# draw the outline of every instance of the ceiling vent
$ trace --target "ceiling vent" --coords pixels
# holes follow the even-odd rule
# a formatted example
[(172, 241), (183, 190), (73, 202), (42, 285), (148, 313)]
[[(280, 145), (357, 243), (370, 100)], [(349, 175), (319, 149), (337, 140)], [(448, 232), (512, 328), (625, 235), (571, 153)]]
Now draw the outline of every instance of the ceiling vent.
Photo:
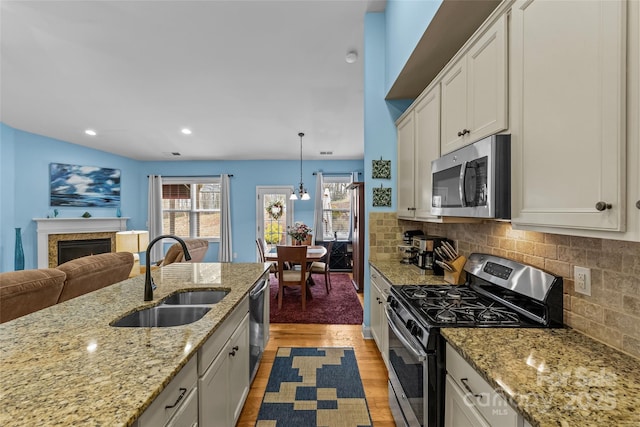
[(320, 155), (333, 155), (333, 151), (320, 151)]

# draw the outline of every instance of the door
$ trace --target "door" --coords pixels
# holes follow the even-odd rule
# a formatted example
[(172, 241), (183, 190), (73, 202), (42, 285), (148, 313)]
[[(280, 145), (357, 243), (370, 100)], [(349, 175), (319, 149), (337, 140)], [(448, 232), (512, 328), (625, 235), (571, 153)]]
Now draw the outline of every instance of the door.
[[(257, 193), (256, 220), (256, 238), (262, 238), (267, 247), (267, 251), (279, 244), (287, 244), (287, 227), (293, 223), (293, 203), (289, 202), (289, 197), (293, 190), (292, 186), (267, 187), (257, 186)], [(256, 259), (260, 259), (256, 247)]]

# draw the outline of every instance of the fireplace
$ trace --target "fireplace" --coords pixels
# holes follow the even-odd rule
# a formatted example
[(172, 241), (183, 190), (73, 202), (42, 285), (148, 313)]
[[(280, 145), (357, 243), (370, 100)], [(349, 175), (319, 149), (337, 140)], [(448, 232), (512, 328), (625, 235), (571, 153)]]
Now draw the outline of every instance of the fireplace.
[(90, 218), (33, 218), (37, 225), (37, 262), (38, 268), (52, 268), (58, 266), (58, 241), (71, 241), (101, 239), (109, 239), (111, 246), (109, 252), (115, 252), (115, 235), (117, 231), (125, 231), (128, 218), (100, 218), (92, 217)]
[(105, 238), (101, 239), (73, 240), (61, 240), (57, 242), (58, 251), (57, 252), (57, 261), (58, 265), (62, 264), (68, 261), (85, 256), (111, 252), (112, 243), (110, 238)]

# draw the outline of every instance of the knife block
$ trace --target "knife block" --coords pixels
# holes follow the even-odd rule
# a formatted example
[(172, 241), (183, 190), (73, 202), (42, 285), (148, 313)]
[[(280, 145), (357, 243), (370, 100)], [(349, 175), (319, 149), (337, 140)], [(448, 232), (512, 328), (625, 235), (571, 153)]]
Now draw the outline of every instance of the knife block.
[(466, 273), (464, 270), (464, 266), (466, 262), (466, 257), (460, 256), (452, 261), (448, 262), (450, 266), (455, 270), (451, 272), (446, 270), (444, 272), (444, 281), (451, 284), (458, 285), (464, 284), (466, 281)]

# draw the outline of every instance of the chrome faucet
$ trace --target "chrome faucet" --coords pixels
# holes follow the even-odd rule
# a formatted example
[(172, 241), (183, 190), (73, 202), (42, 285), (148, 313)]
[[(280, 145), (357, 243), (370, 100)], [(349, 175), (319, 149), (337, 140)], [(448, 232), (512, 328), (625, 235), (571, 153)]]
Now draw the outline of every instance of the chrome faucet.
[(152, 240), (148, 245), (146, 251), (146, 267), (145, 278), (144, 301), (153, 301), (153, 292), (157, 287), (154, 282), (151, 276), (150, 253), (151, 249), (156, 242), (164, 238), (171, 238), (177, 241), (181, 244), (183, 251), (184, 255), (184, 259), (187, 261), (191, 260), (191, 257), (186, 246), (185, 242), (180, 238), (176, 236), (170, 235), (160, 235)]

